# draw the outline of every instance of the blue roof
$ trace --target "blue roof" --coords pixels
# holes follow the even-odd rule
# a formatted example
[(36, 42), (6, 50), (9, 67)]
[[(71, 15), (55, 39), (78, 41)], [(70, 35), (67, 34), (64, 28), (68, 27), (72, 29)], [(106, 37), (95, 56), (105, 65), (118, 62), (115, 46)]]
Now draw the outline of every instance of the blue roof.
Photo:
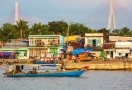
[(78, 48), (76, 49), (70, 53), (70, 54), (74, 55), (79, 54), (82, 52), (91, 51), (93, 51), (93, 48)]

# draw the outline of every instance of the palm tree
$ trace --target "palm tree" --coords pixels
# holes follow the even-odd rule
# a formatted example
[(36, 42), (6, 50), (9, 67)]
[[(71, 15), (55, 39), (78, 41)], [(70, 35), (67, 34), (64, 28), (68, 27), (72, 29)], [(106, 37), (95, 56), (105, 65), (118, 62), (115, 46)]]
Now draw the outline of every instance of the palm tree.
[(25, 31), (26, 30), (28, 30), (28, 26), (27, 23), (29, 22), (22, 20), (18, 21), (20, 22), (17, 21), (17, 24), (15, 26), (18, 31), (19, 29), (20, 37), (21, 38), (23, 38), (23, 33), (24, 35), (23, 30)]

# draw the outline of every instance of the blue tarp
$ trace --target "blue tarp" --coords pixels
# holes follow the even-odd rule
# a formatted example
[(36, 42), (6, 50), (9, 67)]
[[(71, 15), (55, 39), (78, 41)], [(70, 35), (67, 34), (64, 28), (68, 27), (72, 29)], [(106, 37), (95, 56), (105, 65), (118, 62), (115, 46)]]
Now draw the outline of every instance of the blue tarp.
[(78, 48), (71, 52), (72, 55), (79, 54), (82, 52), (86, 52), (88, 50), (85, 48)]

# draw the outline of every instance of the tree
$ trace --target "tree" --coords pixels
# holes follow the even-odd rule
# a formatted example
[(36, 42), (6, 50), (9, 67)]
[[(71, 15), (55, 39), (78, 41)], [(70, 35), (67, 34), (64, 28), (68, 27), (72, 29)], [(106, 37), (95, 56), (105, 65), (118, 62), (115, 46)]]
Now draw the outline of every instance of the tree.
[(5, 23), (5, 25), (4, 23), (1, 29), (0, 27), (0, 31), (1, 41), (5, 42), (10, 40), (12, 38), (17, 38), (14, 36), (17, 36), (17, 33), (15, 33), (16, 31), (15, 32), (15, 27), (9, 23)]
[(95, 33), (96, 31), (97, 30), (92, 30), (88, 27), (87, 27), (84, 25), (80, 23), (70, 23), (69, 28), (69, 34), (72, 35), (78, 35), (85, 36), (85, 33)]
[(27, 26), (28, 22), (23, 20), (19, 20), (19, 23), (17, 20), (17, 24), (15, 26), (18, 31), (19, 29), (20, 37), (21, 38), (23, 38), (23, 35), (25, 38), (27, 33), (23, 33), (25, 32), (28, 32), (28, 24)]
[(118, 29), (116, 29), (112, 31), (111, 35), (118, 36), (119, 36), (120, 32), (120, 30)]
[(131, 36), (131, 32), (132, 33), (130, 29), (131, 28), (126, 27), (122, 27), (124, 28), (121, 28), (119, 35), (122, 36)]
[(60, 34), (64, 36), (66, 36), (67, 27), (68, 27), (67, 23), (63, 21), (54, 21), (52, 22), (48, 22), (49, 27), (49, 31), (52, 32), (49, 34)]
[(105, 37), (103, 37), (105, 41), (105, 42), (109, 42), (109, 30), (105, 29), (107, 28), (103, 28), (99, 30), (96, 32), (103, 33), (103, 36)]
[(50, 26), (46, 25), (39, 23), (40, 24), (34, 23), (31, 28), (30, 30), (30, 34), (34, 35), (38, 34), (39, 35), (46, 35), (50, 34), (49, 29), (49, 27)]

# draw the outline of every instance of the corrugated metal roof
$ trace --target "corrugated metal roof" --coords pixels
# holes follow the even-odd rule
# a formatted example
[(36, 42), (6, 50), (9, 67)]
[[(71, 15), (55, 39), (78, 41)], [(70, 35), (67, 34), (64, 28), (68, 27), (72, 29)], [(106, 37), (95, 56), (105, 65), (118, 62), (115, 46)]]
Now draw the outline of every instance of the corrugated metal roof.
[(18, 43), (5, 43), (3, 47), (5, 48), (6, 47), (28, 47), (30, 45), (27, 43), (22, 42)]

